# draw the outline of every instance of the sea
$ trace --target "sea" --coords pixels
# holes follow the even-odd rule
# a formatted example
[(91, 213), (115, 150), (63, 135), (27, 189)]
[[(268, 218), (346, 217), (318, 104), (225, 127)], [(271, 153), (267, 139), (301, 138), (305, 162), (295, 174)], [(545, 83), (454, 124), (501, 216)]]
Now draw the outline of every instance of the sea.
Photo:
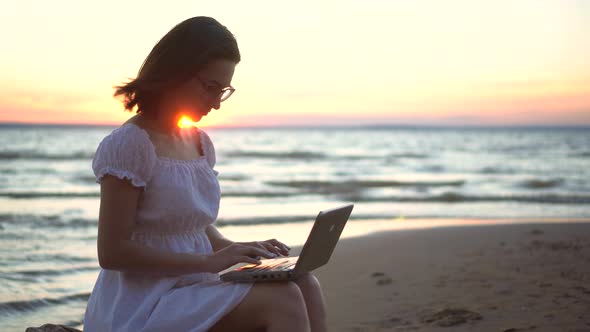
[[(368, 126), (364, 127), (260, 128), (205, 128), (215, 145), (222, 198), (217, 228), (233, 241), (276, 238), (292, 246), (303, 244), (318, 211), (351, 202), (356, 206), (343, 236), (356, 236), (379, 230), (477, 223), (506, 223), (549, 221), (573, 222), (590, 217), (590, 128), (468, 127)], [(23, 331), (27, 327), (51, 323), (82, 327), (85, 307), (100, 268), (97, 261), (96, 246), (100, 188), (92, 172), (91, 162), (99, 142), (116, 127), (101, 126), (0, 125), (0, 331)]]

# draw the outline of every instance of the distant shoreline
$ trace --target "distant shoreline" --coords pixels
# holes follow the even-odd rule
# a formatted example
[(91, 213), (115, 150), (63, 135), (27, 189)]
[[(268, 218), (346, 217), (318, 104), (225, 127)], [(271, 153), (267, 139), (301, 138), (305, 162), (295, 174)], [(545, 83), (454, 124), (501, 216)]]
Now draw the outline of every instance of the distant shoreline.
[[(393, 129), (406, 130), (504, 130), (590, 130), (590, 125), (417, 125), (395, 124), (360, 124), (358, 125), (275, 125), (271, 126), (267, 125), (253, 126), (206, 126), (210, 129), (239, 130), (245, 129), (252, 130), (284, 129), (288, 130), (307, 129), (329, 129), (340, 130), (344, 129), (353, 130), (389, 130)], [(0, 122), (0, 129), (7, 128), (103, 128), (116, 128), (121, 124), (96, 124), (74, 123), (38, 123), (16, 122)]]

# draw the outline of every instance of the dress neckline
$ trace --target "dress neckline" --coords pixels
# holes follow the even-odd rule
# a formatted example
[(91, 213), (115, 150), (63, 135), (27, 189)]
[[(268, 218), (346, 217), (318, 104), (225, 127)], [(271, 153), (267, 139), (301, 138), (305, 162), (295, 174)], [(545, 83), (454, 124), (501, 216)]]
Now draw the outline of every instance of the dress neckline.
[[(169, 157), (161, 156), (156, 153), (156, 148), (150, 138), (150, 134), (147, 131), (136, 124), (131, 122), (127, 122), (122, 126), (130, 125), (136, 128), (145, 135), (145, 137), (148, 141), (157, 159), (164, 161), (184, 164), (189, 163), (193, 163), (207, 159), (205, 155), (200, 156), (196, 158), (188, 159), (178, 159)], [(199, 128), (196, 128), (197, 132), (197, 135), (199, 135), (199, 140), (203, 143), (201, 131), (202, 132)], [(205, 154), (204, 147), (202, 152)]]

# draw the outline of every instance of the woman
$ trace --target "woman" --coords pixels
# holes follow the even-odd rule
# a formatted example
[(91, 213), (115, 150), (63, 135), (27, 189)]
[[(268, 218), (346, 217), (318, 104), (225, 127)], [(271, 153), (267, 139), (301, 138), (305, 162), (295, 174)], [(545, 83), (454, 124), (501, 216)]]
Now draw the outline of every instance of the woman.
[(231, 80), (240, 56), (235, 38), (223, 25), (209, 17), (195, 17), (180, 23), (161, 39), (149, 54), (135, 79), (116, 89), (115, 96), (123, 95), (126, 110), (137, 108), (137, 115), (105, 137), (98, 147), (92, 166), (101, 189), (101, 197), (97, 243), (99, 262), (102, 268), (88, 303), (84, 320), (85, 331), (326, 331), (324, 300), (317, 278), (309, 274), (293, 282), (238, 284), (221, 282), (217, 273), (239, 262), (257, 263), (260, 256), (268, 258), (288, 254), (289, 247), (276, 240), (242, 243), (229, 241), (212, 225), (218, 214), (220, 191), (215, 169), (215, 150), (206, 132), (196, 128), (180, 128), (177, 124), (182, 115), (198, 121), (212, 109), (220, 109), (220, 103), (232, 94)]

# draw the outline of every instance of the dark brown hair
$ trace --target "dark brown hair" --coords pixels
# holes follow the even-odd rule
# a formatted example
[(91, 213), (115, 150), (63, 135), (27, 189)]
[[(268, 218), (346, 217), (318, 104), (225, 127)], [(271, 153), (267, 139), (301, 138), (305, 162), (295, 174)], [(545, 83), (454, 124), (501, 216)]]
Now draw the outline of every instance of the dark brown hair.
[(130, 112), (137, 105), (137, 113), (142, 112), (146, 114), (152, 111), (147, 105), (154, 105), (158, 103), (163, 93), (181, 84), (191, 78), (211, 61), (221, 59), (229, 60), (238, 63), (241, 59), (236, 39), (230, 31), (213, 18), (200, 16), (188, 19), (178, 24), (163, 37), (154, 47), (144, 61), (136, 78), (117, 87), (113, 97), (124, 96), (124, 108)]

